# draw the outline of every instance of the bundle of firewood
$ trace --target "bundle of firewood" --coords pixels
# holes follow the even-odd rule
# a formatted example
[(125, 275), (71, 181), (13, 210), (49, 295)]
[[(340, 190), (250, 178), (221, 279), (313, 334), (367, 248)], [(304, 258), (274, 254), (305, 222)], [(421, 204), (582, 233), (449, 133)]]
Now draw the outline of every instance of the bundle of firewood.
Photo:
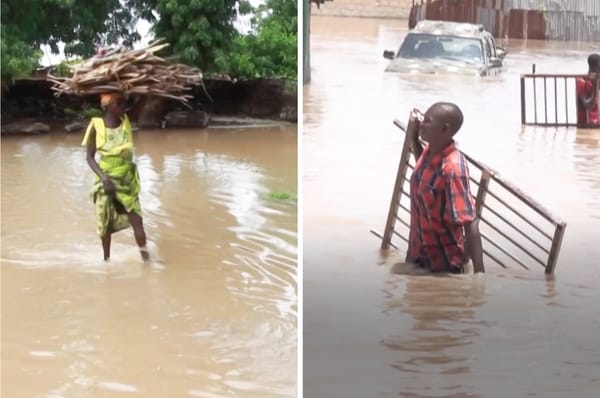
[(132, 50), (119, 48), (99, 54), (80, 64), (69, 66), (72, 76), (68, 78), (62, 78), (48, 74), (48, 80), (54, 83), (52, 89), (56, 91), (55, 95), (67, 94), (82, 95), (95, 95), (108, 92), (120, 92), (126, 95), (133, 94), (151, 95), (173, 99), (184, 102), (193, 97), (185, 92), (195, 85), (202, 84), (202, 73), (198, 69), (182, 64), (173, 64), (153, 54), (169, 45), (158, 41), (150, 44), (146, 49)]

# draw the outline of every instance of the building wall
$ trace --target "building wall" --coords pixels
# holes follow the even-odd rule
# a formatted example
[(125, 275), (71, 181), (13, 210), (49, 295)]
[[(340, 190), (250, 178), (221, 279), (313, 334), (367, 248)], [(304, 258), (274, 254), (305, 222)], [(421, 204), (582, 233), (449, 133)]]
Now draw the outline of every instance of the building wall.
[(506, 37), (522, 39), (530, 39), (576, 41), (600, 41), (600, 0), (445, 0), (432, 0), (421, 5), (417, 6), (409, 24), (411, 27), (418, 21), (424, 19), (430, 19), (461, 22), (480, 23), (496, 37)]
[(327, 1), (318, 8), (312, 3), (311, 15), (358, 17), (391, 18), (401, 18), (406, 19), (409, 15), (411, 5), (413, 0), (334, 0)]
[[(410, 28), (418, 21), (426, 18), (462, 22), (481, 23), (497, 37), (505, 37), (529, 39), (543, 39), (573, 41), (600, 41), (600, 0), (426, 0), (415, 0), (416, 5), (424, 4), (416, 8), (409, 24)], [(397, 18), (408, 19), (413, 0), (323, 0), (320, 8), (311, 2), (311, 15), (388, 18)]]

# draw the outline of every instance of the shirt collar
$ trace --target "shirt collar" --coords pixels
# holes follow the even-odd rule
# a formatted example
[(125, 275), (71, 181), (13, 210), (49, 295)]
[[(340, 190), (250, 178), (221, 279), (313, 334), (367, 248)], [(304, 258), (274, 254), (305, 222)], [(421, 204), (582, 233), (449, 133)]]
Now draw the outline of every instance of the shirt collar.
[(424, 150), (423, 156), (428, 159), (431, 164), (435, 164), (440, 163), (443, 159), (456, 150), (456, 144), (453, 140), (448, 146), (438, 153), (430, 157), (430, 146), (428, 143)]

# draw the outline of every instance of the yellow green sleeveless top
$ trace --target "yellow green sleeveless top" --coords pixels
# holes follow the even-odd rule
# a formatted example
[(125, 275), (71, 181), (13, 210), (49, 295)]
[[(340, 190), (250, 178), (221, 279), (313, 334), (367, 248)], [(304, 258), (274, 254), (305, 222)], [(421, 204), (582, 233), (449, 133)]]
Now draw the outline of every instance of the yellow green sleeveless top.
[(86, 130), (84, 138), (81, 145), (86, 147), (92, 130), (96, 131), (96, 150), (103, 156), (116, 156), (126, 154), (131, 156), (133, 148), (133, 140), (131, 124), (127, 115), (125, 115), (120, 126), (113, 128), (106, 128), (103, 118), (98, 117), (92, 118)]

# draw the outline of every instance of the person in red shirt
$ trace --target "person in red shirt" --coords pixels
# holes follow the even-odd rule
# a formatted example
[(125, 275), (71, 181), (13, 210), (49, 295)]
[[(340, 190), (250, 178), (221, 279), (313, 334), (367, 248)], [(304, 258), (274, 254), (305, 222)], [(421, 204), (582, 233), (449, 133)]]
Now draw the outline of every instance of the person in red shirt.
[(598, 78), (600, 73), (600, 54), (591, 54), (588, 58), (588, 64), (589, 68), (587, 77), (580, 77), (576, 79), (578, 127), (600, 127), (600, 117), (599, 108), (600, 99)]
[[(432, 105), (419, 121), (416, 109), (412, 114), (407, 129), (416, 163), (410, 182), (411, 214), (409, 245), (406, 261), (434, 272), (464, 273), (464, 266), (471, 260), (475, 272), (484, 272), (481, 236), (479, 230), (475, 201), (470, 190), (467, 162), (464, 156), (457, 148), (453, 138), (462, 126), (463, 114), (456, 104), (440, 102)], [(427, 143), (424, 149), (419, 140), (419, 136)]]

